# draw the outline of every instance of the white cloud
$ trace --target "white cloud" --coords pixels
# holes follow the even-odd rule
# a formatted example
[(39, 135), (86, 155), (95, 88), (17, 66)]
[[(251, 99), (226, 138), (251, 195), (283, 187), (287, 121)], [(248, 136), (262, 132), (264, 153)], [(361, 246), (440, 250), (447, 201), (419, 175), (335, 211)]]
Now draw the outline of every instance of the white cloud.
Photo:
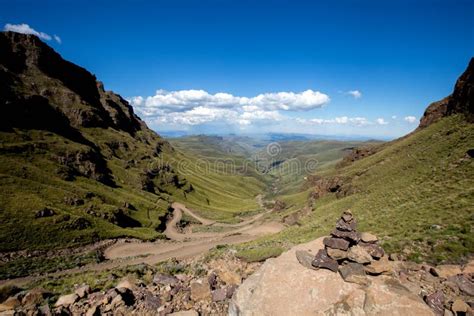
[(352, 96), (356, 99), (358, 99), (362, 97), (362, 93), (358, 90), (351, 90), (346, 93)]
[(377, 118), (376, 121), (377, 124), (382, 125), (386, 125), (389, 123), (383, 119), (385, 118)]
[(313, 124), (320, 125), (326, 124), (347, 125), (352, 125), (359, 126), (372, 125), (373, 123), (368, 120), (364, 117), (354, 117), (343, 116), (339, 117), (336, 117), (332, 119), (326, 119), (316, 118), (310, 119), (298, 118), (295, 120), (299, 123)]
[(417, 119), (416, 118), (415, 116), (407, 116), (403, 119), (409, 123), (415, 123)]
[(211, 94), (203, 90), (187, 90), (173, 91), (157, 90), (155, 95), (144, 98), (139, 96), (131, 99), (131, 104), (139, 107), (154, 108), (172, 112), (187, 111), (199, 106), (217, 108), (239, 108), (245, 111), (255, 111), (259, 110), (270, 111), (278, 110), (293, 111), (305, 111), (321, 107), (330, 101), (329, 96), (318, 91), (308, 90), (299, 93), (289, 92), (267, 93), (258, 95), (254, 97), (246, 97), (234, 96), (228, 93), (221, 93)]
[(6, 23), (4, 27), (4, 31), (10, 31), (25, 34), (30, 34), (35, 35), (44, 40), (49, 41), (54, 37), (54, 40), (60, 43), (62, 42), (60, 37), (56, 35), (52, 36), (48, 34), (43, 32), (37, 31), (31, 27), (27, 24), (14, 24)]
[(398, 116), (394, 115), (390, 117), (394, 120), (398, 118), (396, 117)]

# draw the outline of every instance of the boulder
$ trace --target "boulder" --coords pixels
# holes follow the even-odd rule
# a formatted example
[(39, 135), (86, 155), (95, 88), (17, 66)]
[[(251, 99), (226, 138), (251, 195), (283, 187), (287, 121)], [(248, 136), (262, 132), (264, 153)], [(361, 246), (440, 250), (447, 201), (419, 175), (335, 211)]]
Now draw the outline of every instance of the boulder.
[(51, 294), (47, 292), (43, 289), (35, 288), (31, 290), (23, 297), (22, 301), (22, 305), (28, 306), (33, 305), (38, 305), (45, 301), (43, 300)]
[(460, 299), (456, 299), (453, 303), (451, 307), (452, 313), (453, 311), (455, 315), (465, 315), (470, 309), (469, 305), (464, 302), (464, 301)]
[(348, 257), (348, 252), (343, 250), (337, 249), (327, 248), (326, 250), (329, 257), (330, 257), (335, 260), (339, 261), (340, 260), (347, 259)]
[(442, 291), (438, 291), (426, 296), (425, 299), (426, 304), (431, 308), (436, 315), (443, 315), (444, 313), (444, 302), (445, 298), (443, 293)]
[(363, 285), (368, 285), (369, 281), (365, 273), (364, 267), (363, 265), (358, 263), (347, 262), (344, 264), (339, 266), (339, 272), (344, 280), (344, 281), (358, 284)]
[(83, 298), (89, 294), (91, 290), (89, 285), (84, 285), (82, 286), (81, 286), (75, 290), (75, 294), (80, 298)]
[(392, 267), (390, 263), (387, 258), (388, 257), (385, 257), (380, 260), (371, 262), (369, 265), (365, 266), (365, 269), (366, 273), (373, 275), (378, 275), (384, 273), (388, 274), (392, 271)]
[(474, 283), (471, 279), (464, 275), (456, 275), (448, 278), (448, 281), (452, 282), (464, 293), (470, 296), (474, 296)]
[(376, 244), (372, 243), (360, 242), (358, 245), (362, 247), (375, 259), (379, 259), (383, 257), (385, 253), (383, 248), (380, 246)]
[(196, 302), (198, 301), (205, 300), (210, 300), (211, 298), (211, 293), (209, 285), (206, 279), (202, 278), (191, 283), (190, 287), (191, 289), (191, 299)]
[(323, 240), (325, 246), (329, 248), (344, 250), (346, 250), (348, 249), (350, 244), (349, 241), (346, 240), (341, 238), (327, 237)]
[[(237, 316), (257, 315), (262, 316), (311, 315), (351, 315), (383, 315), (433, 315), (428, 306), (420, 299), (401, 286), (392, 283), (387, 276), (367, 277), (373, 282), (365, 288), (357, 284), (345, 282), (340, 275), (323, 269), (317, 270), (308, 269), (299, 263), (296, 256), (296, 251), (309, 249), (324, 250), (323, 239), (319, 238), (308, 243), (296, 246), (276, 258), (269, 259), (242, 283), (233, 296), (229, 306), (228, 315)], [(367, 295), (370, 299), (365, 303)]]
[(466, 265), (465, 264), (462, 270), (462, 273), (465, 274), (473, 274), (474, 276), (474, 260), (469, 261)]
[(460, 266), (456, 265), (447, 264), (445, 265), (440, 265), (435, 268), (437, 273), (439, 277), (444, 278), (448, 278), (462, 273), (461, 268)]
[(0, 313), (5, 311), (12, 310), (13, 310), (21, 305), (21, 303), (18, 298), (14, 297), (10, 297), (2, 303), (0, 305)]
[(74, 304), (79, 298), (77, 294), (73, 293), (73, 294), (64, 295), (59, 297), (55, 304), (55, 307), (68, 306)]
[(314, 268), (320, 269), (318, 268), (328, 269), (334, 272), (336, 272), (338, 268), (338, 264), (337, 261), (329, 257), (326, 250), (324, 249), (320, 249), (311, 263)]
[(166, 285), (175, 285), (179, 283), (179, 279), (174, 276), (162, 274), (156, 274), (153, 279), (153, 283), (155, 284)]
[(357, 245), (350, 248), (347, 255), (349, 260), (362, 264), (369, 263), (372, 261), (372, 257), (367, 251), (365, 248)]
[(136, 287), (135, 282), (132, 280), (128, 278), (126, 278), (122, 280), (117, 284), (116, 288), (119, 289), (123, 288), (124, 289), (134, 290)]
[(361, 232), (361, 239), (363, 242), (370, 243), (376, 243), (378, 240), (377, 236), (376, 236), (372, 234), (367, 232), (363, 232), (362, 234)]
[(215, 290), (212, 293), (212, 301), (214, 302), (218, 302), (223, 301), (227, 299), (227, 292), (226, 288), (223, 288)]

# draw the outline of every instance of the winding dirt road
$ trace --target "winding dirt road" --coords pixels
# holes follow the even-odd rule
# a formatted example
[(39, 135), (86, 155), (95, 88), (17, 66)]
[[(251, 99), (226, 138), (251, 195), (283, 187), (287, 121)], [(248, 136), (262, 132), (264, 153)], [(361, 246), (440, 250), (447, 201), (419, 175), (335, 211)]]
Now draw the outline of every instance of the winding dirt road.
[[(35, 276), (31, 276), (9, 280), (0, 280), (0, 285), (11, 284), (19, 285), (50, 277), (54, 277), (91, 271), (100, 271), (142, 263), (153, 264), (173, 258), (182, 259), (193, 257), (204, 253), (216, 246), (227, 244), (236, 244), (253, 240), (263, 235), (277, 233), (285, 227), (282, 223), (274, 221), (265, 222), (262, 217), (272, 210), (268, 210), (236, 224), (230, 224), (220, 223), (201, 217), (181, 203), (176, 202), (172, 204), (173, 218), (168, 222), (164, 233), (169, 240), (161, 240), (154, 242), (147, 242), (123, 240), (117, 242), (106, 249), (103, 254), (107, 260), (101, 263), (85, 265), (86, 266)], [(197, 220), (204, 226), (233, 227), (237, 229), (224, 232), (209, 232), (183, 233), (179, 232), (176, 225), (182, 220), (183, 212)], [(257, 196), (258, 203), (263, 206), (261, 196)]]

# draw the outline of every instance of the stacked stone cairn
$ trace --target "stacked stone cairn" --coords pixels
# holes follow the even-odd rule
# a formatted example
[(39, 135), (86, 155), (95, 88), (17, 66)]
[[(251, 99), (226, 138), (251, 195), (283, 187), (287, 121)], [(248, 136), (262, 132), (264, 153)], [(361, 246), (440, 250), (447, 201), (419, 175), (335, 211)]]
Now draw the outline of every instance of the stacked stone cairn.
[(323, 241), (325, 248), (318, 251), (311, 263), (312, 267), (316, 269), (328, 269), (335, 272), (339, 271), (340, 275), (345, 281), (364, 285), (368, 285), (369, 281), (366, 275), (372, 275), (387, 274), (391, 271), (391, 267), (383, 249), (378, 243), (377, 237), (369, 233), (360, 233), (356, 231), (357, 222), (350, 210), (345, 210), (336, 224), (336, 228), (331, 233), (331, 237), (326, 237)]

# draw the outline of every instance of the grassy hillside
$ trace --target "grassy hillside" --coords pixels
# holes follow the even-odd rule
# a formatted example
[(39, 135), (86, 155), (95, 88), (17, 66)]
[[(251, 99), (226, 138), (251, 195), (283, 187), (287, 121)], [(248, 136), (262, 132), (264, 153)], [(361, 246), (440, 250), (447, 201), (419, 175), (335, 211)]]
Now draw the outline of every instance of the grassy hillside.
[(327, 169), (321, 173), (324, 177), (346, 176), (358, 192), (340, 199), (333, 194), (329, 194), (315, 201), (313, 210), (310, 215), (301, 220), (297, 226), (293, 226), (276, 235), (240, 247), (239, 250), (258, 249), (281, 246), (287, 247), (293, 244), (310, 240), (329, 233), (338, 217), (343, 210), (350, 208), (358, 219), (360, 230), (373, 232), (380, 237), (386, 250), (403, 254), (407, 258), (419, 261), (448, 262), (457, 261), (474, 252), (473, 216), (474, 194), (474, 160), (466, 151), (472, 150), (474, 142), (474, 125), (466, 122), (460, 115), (444, 118), (434, 124), (411, 135), (383, 146), (382, 150), (371, 156), (357, 161), (341, 169)]

